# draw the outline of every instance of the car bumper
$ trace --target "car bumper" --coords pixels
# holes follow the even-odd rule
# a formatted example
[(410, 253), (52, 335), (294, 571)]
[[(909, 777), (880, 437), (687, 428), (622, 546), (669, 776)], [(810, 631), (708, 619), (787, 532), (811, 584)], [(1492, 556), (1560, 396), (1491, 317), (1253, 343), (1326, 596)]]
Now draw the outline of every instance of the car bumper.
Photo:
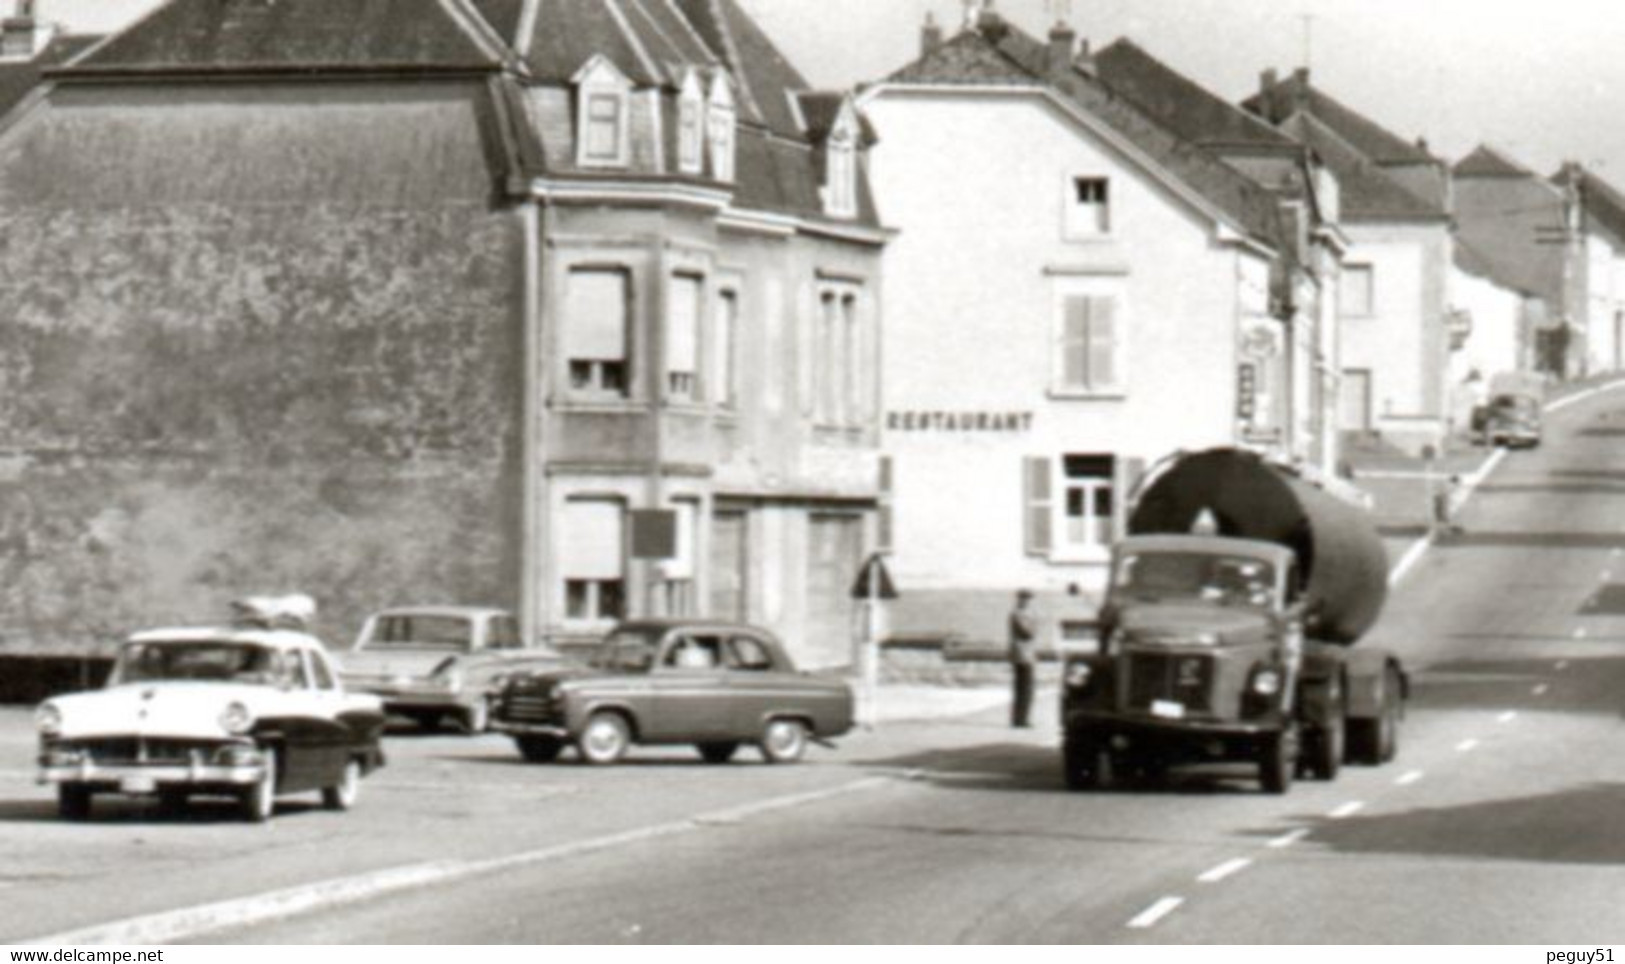
[(36, 782), (43, 785), (82, 785), (134, 795), (152, 793), (164, 787), (187, 786), (249, 786), (261, 781), (266, 773), (262, 762), (232, 765), (207, 763), (181, 764), (100, 764), (85, 762), (40, 766)]
[(1258, 741), (1281, 733), (1286, 726), (1278, 716), (1249, 721), (1170, 720), (1147, 716), (1134, 716), (1086, 711), (1068, 711), (1064, 718), (1064, 727), (1068, 733), (1083, 731), (1099, 736), (1121, 736), (1131, 738), (1153, 738), (1159, 741), (1175, 741), (1182, 740)]
[(499, 720), (491, 720), (490, 729), (496, 732), (512, 735), (541, 736), (549, 736), (564, 740), (572, 739), (569, 729), (556, 723), (534, 723)]

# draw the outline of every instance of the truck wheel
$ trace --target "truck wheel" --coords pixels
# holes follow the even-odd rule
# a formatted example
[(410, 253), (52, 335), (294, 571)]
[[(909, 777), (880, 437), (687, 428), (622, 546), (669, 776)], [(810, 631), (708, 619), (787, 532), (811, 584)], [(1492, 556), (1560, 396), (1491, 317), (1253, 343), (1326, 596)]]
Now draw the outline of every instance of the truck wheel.
[(1289, 729), (1271, 739), (1264, 745), (1259, 765), (1260, 781), (1265, 792), (1278, 795), (1286, 793), (1290, 788), (1297, 763), (1297, 740), (1295, 731)]
[(549, 736), (526, 735), (516, 737), (515, 741), (521, 755), (526, 761), (534, 763), (549, 763), (557, 759), (564, 745), (559, 739)]
[(1334, 678), (1328, 686), (1327, 699), (1327, 720), (1313, 729), (1306, 762), (1309, 775), (1319, 780), (1330, 781), (1337, 779), (1346, 750), (1345, 744), (1346, 740), (1345, 726), (1346, 704), (1343, 687), (1338, 679)]
[(68, 783), (63, 783), (58, 785), (58, 813), (63, 819), (75, 822), (89, 820), (92, 808), (92, 793), (89, 787)]
[(1065, 785), (1069, 790), (1080, 791), (1090, 788), (1093, 746), (1091, 742), (1068, 735), (1063, 742), (1063, 774)]
[(1401, 685), (1397, 674), (1390, 668), (1385, 673), (1378, 715), (1370, 719), (1351, 720), (1349, 724), (1348, 745), (1348, 758), (1352, 761), (1374, 766), (1391, 761), (1397, 754), (1399, 725), (1402, 709)]

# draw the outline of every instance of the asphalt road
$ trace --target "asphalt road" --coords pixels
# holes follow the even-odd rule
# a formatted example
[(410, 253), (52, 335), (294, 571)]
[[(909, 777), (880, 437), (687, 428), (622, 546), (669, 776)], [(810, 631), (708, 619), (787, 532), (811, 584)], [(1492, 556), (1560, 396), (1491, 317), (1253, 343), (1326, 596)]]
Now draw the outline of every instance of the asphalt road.
[(1477, 492), (1463, 518), (1467, 532), (1430, 551), (1406, 576), (1371, 641), (1403, 653), (1417, 687), (1398, 761), (1380, 768), (1350, 767), (1336, 783), (1300, 782), (1287, 797), (1264, 796), (1244, 769), (1178, 771), (1165, 786), (1070, 794), (1060, 786), (1052, 695), (1034, 731), (1005, 730), (999, 711), (930, 724), (893, 724), (815, 752), (804, 766), (703, 765), (683, 751), (648, 753), (616, 769), (523, 765), (502, 738), (400, 737), (390, 739), (391, 766), (367, 782), (359, 810), (339, 815), (289, 801), (268, 827), (237, 825), (224, 810), (166, 819), (139, 805), (109, 805), (90, 826), (58, 823), (50, 797), (29, 782), (32, 745), (25, 712), (0, 714), (0, 942), (59, 935), (203, 942), (938, 942), (1625, 943), (1625, 763), (1620, 722), (1625, 692), (1625, 390), (1591, 398), (1550, 416), (1545, 447), (1510, 455)]

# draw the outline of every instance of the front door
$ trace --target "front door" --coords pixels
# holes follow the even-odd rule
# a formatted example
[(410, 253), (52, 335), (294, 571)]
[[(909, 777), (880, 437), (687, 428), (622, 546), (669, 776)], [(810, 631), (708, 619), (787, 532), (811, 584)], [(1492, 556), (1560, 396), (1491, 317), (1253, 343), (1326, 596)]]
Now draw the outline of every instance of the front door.
[(806, 634), (799, 651), (792, 654), (797, 664), (805, 668), (822, 668), (850, 664), (854, 641), (856, 609), (850, 594), (862, 564), (862, 520), (859, 515), (813, 515), (809, 525)]

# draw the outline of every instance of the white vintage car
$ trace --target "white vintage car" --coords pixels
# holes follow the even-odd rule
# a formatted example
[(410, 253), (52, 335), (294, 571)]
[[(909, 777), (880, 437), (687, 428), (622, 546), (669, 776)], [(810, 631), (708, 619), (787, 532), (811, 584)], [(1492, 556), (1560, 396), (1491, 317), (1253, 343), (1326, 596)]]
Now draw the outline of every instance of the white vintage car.
[(385, 718), (377, 697), (345, 692), (321, 642), (304, 631), (273, 627), (275, 622), (249, 619), (248, 624), (222, 628), (162, 629), (138, 633), (123, 646), (105, 689), (55, 698), (40, 705), (36, 717), (40, 738), (39, 783), (56, 785), (60, 813), (66, 819), (87, 819), (96, 793), (155, 796), (167, 807), (181, 808), (191, 795), (222, 795), (236, 798), (241, 816), (256, 823), (270, 818), (278, 795), (318, 790), (326, 807), (343, 810), (355, 804), (361, 777), (384, 763), (379, 741)]

